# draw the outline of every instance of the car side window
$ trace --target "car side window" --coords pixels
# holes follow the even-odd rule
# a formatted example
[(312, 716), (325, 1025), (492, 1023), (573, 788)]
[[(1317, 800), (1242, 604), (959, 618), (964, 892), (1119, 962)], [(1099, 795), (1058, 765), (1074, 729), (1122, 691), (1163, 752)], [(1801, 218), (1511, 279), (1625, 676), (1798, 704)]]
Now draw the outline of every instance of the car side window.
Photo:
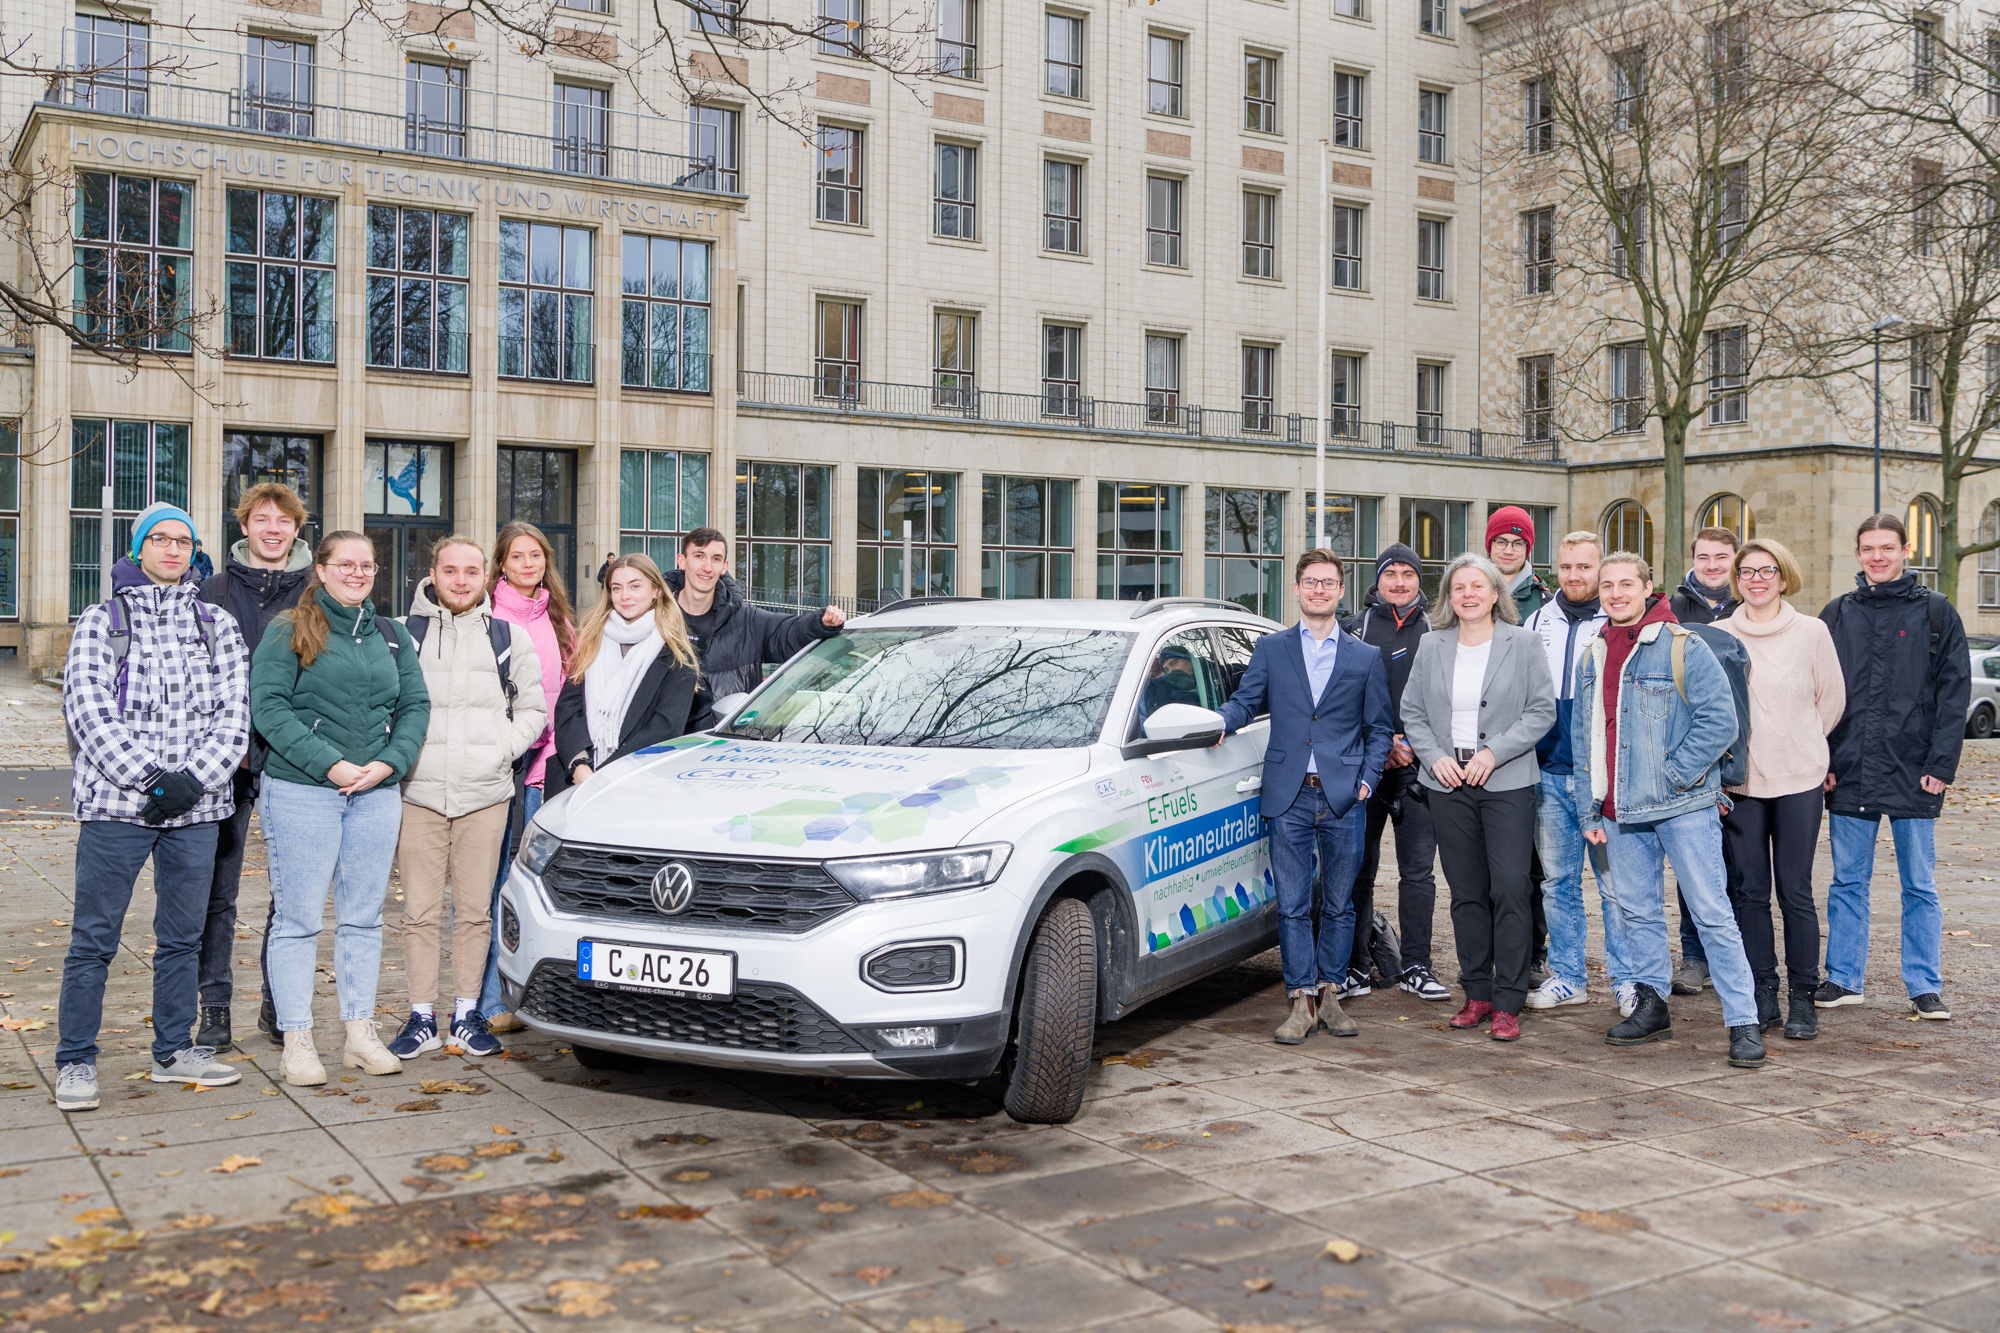
[(1223, 685), (1223, 674), (1207, 629), (1181, 630), (1162, 641), (1149, 663), (1128, 739), (1139, 739), (1145, 719), (1159, 708), (1171, 703), (1181, 703), (1207, 709), (1218, 709), (1227, 697)]
[[(1235, 626), (1218, 626), (1214, 631), (1223, 680), (1225, 700), (1233, 696), (1250, 661), (1257, 643), (1264, 634)], [(1268, 713), (1259, 713), (1260, 718)]]
[(2000, 679), (2000, 654), (1994, 654), (1984, 658), (1982, 663), (1984, 674), (1988, 679)]

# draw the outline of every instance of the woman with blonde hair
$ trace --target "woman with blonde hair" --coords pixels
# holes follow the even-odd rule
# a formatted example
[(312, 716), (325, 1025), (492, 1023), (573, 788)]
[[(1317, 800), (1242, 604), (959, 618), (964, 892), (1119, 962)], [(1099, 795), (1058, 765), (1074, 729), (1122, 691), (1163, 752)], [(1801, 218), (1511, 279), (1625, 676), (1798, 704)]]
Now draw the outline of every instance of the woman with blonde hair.
[(556, 704), (556, 761), (550, 768), (551, 795), (563, 785), (582, 785), (601, 767), (643, 747), (673, 739), (709, 724), (712, 713), (710, 697), (700, 674), (696, 652), (680, 610), (656, 564), (644, 554), (620, 556), (608, 569), (607, 596), (586, 616), (570, 659), (568, 677)]

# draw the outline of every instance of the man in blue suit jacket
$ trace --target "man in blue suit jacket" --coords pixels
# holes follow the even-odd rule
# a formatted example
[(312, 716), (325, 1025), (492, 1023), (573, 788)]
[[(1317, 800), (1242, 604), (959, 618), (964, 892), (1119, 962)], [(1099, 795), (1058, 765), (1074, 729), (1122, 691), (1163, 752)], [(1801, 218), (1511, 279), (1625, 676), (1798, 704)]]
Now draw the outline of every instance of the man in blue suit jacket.
[[(1367, 796), (1380, 782), (1395, 730), (1386, 670), (1380, 650), (1339, 629), (1336, 615), (1344, 584), (1344, 566), (1335, 553), (1317, 548), (1300, 556), (1294, 578), (1302, 618), (1294, 629), (1266, 635), (1259, 642), (1235, 692), (1223, 708), (1226, 732), (1233, 733), (1268, 710), (1271, 723), (1262, 779), (1261, 812), (1270, 823), (1272, 869), (1279, 903), (1281, 959), (1292, 1012), (1274, 1035), (1279, 1043), (1298, 1044), (1323, 1025), (1336, 1036), (1356, 1036), (1359, 1028), (1343, 1012), (1334, 993), (1345, 976), (1355, 925), (1350, 891), (1364, 852)], [(1318, 855), (1321, 885), (1317, 939), (1313, 914), (1315, 850)]]

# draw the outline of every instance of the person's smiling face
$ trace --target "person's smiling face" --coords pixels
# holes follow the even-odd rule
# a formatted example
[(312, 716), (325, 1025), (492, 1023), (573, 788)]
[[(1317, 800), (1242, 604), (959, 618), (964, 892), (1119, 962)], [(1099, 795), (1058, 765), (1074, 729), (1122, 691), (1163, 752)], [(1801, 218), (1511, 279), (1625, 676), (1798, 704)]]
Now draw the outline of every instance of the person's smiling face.
[(1638, 566), (1623, 560), (1601, 566), (1599, 573), (1599, 595), (1602, 608), (1612, 623), (1621, 626), (1636, 624), (1644, 615), (1654, 585), (1650, 579), (1643, 577)]

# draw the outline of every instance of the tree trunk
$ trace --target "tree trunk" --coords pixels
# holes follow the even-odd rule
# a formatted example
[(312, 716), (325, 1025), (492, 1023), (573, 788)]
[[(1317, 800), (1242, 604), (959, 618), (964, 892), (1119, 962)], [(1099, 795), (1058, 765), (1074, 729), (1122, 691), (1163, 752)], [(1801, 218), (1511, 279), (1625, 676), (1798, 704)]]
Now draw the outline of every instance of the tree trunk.
[(1961, 478), (1948, 449), (1942, 459), (1939, 515), (1937, 591), (1955, 604), (1958, 566), (1965, 557), (1959, 538), (1959, 513)]
[(1664, 497), (1661, 529), (1662, 543), (1656, 574), (1656, 587), (1669, 592), (1678, 586), (1684, 576), (1685, 528), (1685, 444), (1689, 418), (1682, 414), (1677, 413), (1660, 417), (1662, 430)]

